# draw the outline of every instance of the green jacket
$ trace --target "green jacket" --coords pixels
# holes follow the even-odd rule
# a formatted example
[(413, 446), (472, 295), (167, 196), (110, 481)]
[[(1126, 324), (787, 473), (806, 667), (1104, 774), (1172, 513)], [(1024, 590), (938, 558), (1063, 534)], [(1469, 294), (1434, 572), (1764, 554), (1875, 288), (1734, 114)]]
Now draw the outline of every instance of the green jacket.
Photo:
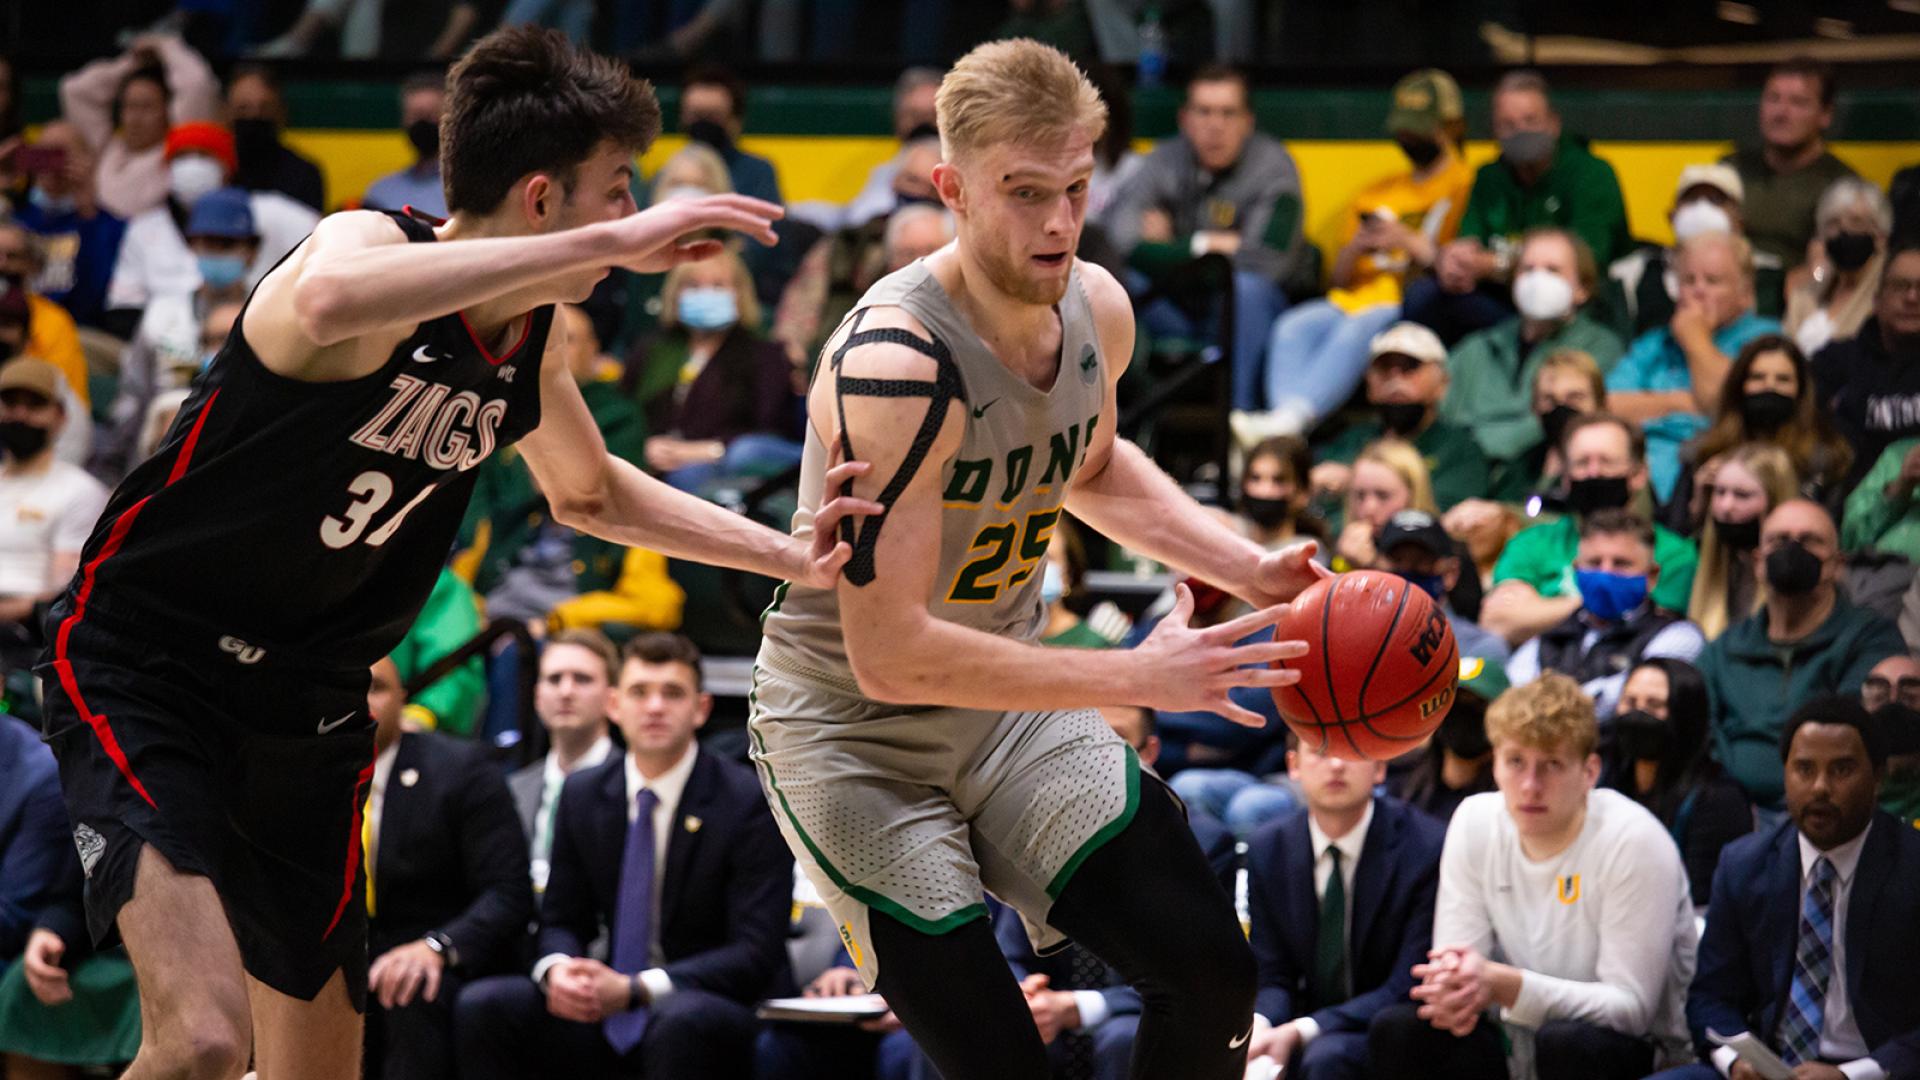
[(1783, 771), (1777, 742), (1785, 720), (1798, 705), (1822, 695), (1857, 696), (1867, 674), (1878, 661), (1907, 650), (1896, 624), (1841, 597), (1827, 620), (1802, 640), (1783, 646), (1768, 639), (1766, 606), (1732, 626), (1707, 646), (1696, 662), (1710, 692), (1710, 727), (1715, 753), (1730, 776), (1744, 788), (1757, 805), (1778, 808), (1783, 797)]
[(1612, 261), (1631, 252), (1632, 242), (1618, 178), (1612, 166), (1590, 152), (1583, 141), (1563, 134), (1547, 172), (1529, 186), (1522, 186), (1511, 167), (1499, 158), (1478, 169), (1457, 236), (1478, 239), (1489, 249), (1512, 249), (1527, 230), (1545, 225), (1565, 228), (1586, 242), (1603, 271)]
[(1518, 316), (1467, 336), (1454, 347), (1448, 359), (1450, 387), (1441, 407), (1441, 418), (1473, 432), (1488, 460), (1495, 463), (1514, 461), (1542, 440), (1543, 435), (1532, 407), (1533, 381), (1546, 357), (1561, 349), (1575, 349), (1590, 353), (1604, 374), (1611, 370), (1626, 350), (1623, 341), (1611, 330), (1583, 313), (1577, 313), (1568, 323), (1523, 352)]
[[(451, 570), (443, 568), (428, 600), (410, 630), (391, 654), (403, 684), (477, 635), (482, 628), (478, 602), (472, 589)], [(411, 698), (407, 707), (410, 716), (434, 730), (463, 737), (472, 733), (486, 685), (482, 659), (475, 656)]]
[[(1440, 508), (1445, 510), (1469, 498), (1485, 496), (1490, 486), (1488, 461), (1470, 431), (1441, 419), (1437, 418), (1412, 440), (1414, 446), (1422, 455), (1430, 473), (1434, 497)], [(1377, 420), (1367, 420), (1352, 425), (1326, 446), (1320, 454), (1320, 461), (1350, 464), (1366, 446), (1383, 437), (1386, 432)]]
[(1920, 445), (1920, 438), (1909, 438), (1890, 443), (1846, 500), (1841, 537), (1842, 548), (1850, 552), (1870, 548), (1906, 556), (1909, 560), (1920, 561), (1920, 504), (1911, 498), (1895, 501), (1886, 495), (1885, 488), (1898, 477), (1908, 453)]

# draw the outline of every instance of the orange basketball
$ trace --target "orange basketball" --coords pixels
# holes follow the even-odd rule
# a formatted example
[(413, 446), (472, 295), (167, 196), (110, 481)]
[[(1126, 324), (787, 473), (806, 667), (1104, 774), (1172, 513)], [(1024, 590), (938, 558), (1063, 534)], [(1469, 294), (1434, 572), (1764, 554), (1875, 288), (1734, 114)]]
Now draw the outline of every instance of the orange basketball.
[(1302, 592), (1275, 628), (1275, 640), (1304, 640), (1311, 649), (1306, 656), (1277, 664), (1302, 672), (1298, 684), (1273, 689), (1278, 711), (1305, 745), (1348, 759), (1388, 760), (1414, 748), (1439, 726), (1454, 700), (1459, 668), (1458, 647), (1444, 611), (1424, 592), (1397, 575), (1375, 571), (1355, 571), (1323, 579)]

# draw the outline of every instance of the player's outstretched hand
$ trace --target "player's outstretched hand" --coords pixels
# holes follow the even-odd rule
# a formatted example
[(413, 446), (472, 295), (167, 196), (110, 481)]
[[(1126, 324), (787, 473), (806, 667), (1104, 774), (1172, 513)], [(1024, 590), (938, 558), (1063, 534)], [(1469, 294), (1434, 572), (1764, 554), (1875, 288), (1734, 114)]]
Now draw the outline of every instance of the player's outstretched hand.
[[(804, 571), (794, 579), (799, 584), (825, 589), (834, 587), (843, 568), (852, 555), (852, 545), (838, 539), (839, 524), (844, 519), (866, 517), (884, 513), (885, 507), (880, 503), (847, 495), (839, 495), (828, 500), (819, 507), (813, 518), (811, 542), (804, 556)], [(836, 464), (825, 473), (824, 491), (837, 492), (845, 483), (870, 471), (871, 463), (855, 461)]]
[(1252, 584), (1253, 594), (1242, 598), (1259, 608), (1291, 601), (1302, 591), (1323, 578), (1332, 576), (1332, 571), (1313, 560), (1319, 548), (1315, 541), (1304, 541), (1267, 554), (1262, 557), (1256, 568)]
[(636, 273), (661, 273), (679, 264), (707, 259), (722, 250), (722, 240), (711, 238), (688, 239), (690, 234), (716, 229), (740, 232), (770, 246), (777, 240), (771, 224), (785, 215), (781, 206), (743, 195), (727, 194), (683, 199), (675, 199), (608, 224), (617, 233), (621, 254), (617, 264)]
[(1194, 608), (1193, 594), (1185, 583), (1176, 584), (1176, 605), (1134, 651), (1145, 677), (1146, 697), (1137, 703), (1166, 711), (1211, 711), (1245, 726), (1260, 728), (1266, 718), (1231, 701), (1230, 690), (1241, 687), (1273, 688), (1298, 682), (1299, 671), (1269, 667), (1275, 661), (1306, 656), (1309, 647), (1302, 641), (1237, 643), (1243, 638), (1277, 622), (1286, 610), (1285, 605), (1270, 606), (1207, 629), (1188, 625)]

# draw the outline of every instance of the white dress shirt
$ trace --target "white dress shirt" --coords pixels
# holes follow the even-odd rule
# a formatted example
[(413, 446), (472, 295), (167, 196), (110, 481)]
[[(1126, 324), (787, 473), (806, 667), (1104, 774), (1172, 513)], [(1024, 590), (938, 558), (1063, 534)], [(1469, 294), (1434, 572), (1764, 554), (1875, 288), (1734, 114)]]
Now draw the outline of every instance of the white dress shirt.
[[(1812, 885), (1814, 867), (1823, 854), (1834, 867), (1833, 932), (1831, 951), (1831, 975), (1823, 1003), (1819, 1053), (1823, 1060), (1842, 1062), (1837, 1068), (1851, 1080), (1885, 1080), (1885, 1069), (1873, 1058), (1853, 1016), (1847, 994), (1846, 977), (1846, 930), (1852, 884), (1870, 824), (1857, 838), (1821, 853), (1802, 832), (1797, 836), (1801, 867), (1800, 892), (1796, 906), (1795, 933), (1797, 938), (1800, 910), (1804, 905), (1806, 892)], [(1713, 1053), (1713, 1062), (1725, 1076), (1738, 1056), (1728, 1047), (1719, 1047)]]
[[(1369, 798), (1358, 823), (1339, 839), (1331, 838), (1320, 826), (1316, 817), (1309, 812), (1307, 824), (1313, 856), (1313, 877), (1316, 902), (1324, 897), (1333, 871), (1332, 849), (1340, 851), (1342, 884), (1346, 907), (1343, 920), (1348, 942), (1351, 938), (1355, 870), (1364, 848), (1374, 812), (1374, 801)], [(1306, 1014), (1288, 1021), (1298, 1030), (1302, 1049), (1321, 1033), (1318, 1023)], [(1255, 1029), (1257, 1034), (1272, 1025), (1256, 1012)]]
[(390, 777), (400, 740), (396, 739), (377, 755), (367, 801), (363, 816), (367, 824), (367, 838), (364, 846), (363, 861), (367, 880), (373, 882), (381, 833), (385, 787)]
[[(693, 743), (676, 763), (659, 776), (649, 780), (643, 775), (630, 753), (624, 760), (626, 783), (626, 815), (630, 826), (636, 822), (638, 793), (644, 789), (652, 790), (657, 798), (651, 821), (655, 837), (652, 909), (656, 924), (649, 936), (649, 962), (654, 965), (638, 973), (637, 977), (655, 1004), (674, 992), (673, 984), (659, 964), (665, 963), (658, 937), (658, 920), (666, 854), (682, 795), (698, 753), (698, 743)], [(539, 984), (553, 965), (569, 957), (556, 953), (542, 958), (534, 967), (532, 977)]]
[(550, 750), (543, 762), (541, 798), (535, 817), (531, 856), (532, 877), (535, 890), (544, 890), (549, 872), (554, 821), (565, 781), (572, 772), (602, 764), (613, 749), (611, 738), (604, 734), (576, 761), (572, 770), (562, 770), (558, 750)]

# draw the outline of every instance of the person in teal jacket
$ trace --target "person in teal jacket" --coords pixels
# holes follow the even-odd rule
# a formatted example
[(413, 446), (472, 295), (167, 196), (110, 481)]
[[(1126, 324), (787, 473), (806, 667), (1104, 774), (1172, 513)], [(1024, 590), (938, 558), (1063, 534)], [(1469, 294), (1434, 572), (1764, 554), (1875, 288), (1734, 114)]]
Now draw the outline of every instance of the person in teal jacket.
[(1916, 486), (1920, 486), (1920, 438), (1909, 438), (1890, 443), (1846, 500), (1841, 537), (1843, 550), (1854, 551), (1870, 548), (1883, 552), (1904, 555), (1911, 561), (1920, 562), (1920, 503), (1914, 499)]
[[(467, 583), (449, 569), (444, 567), (428, 600), (402, 642), (390, 653), (404, 684), (477, 635), (482, 627), (477, 597)], [(484, 663), (477, 655), (411, 697), (402, 718), (418, 727), (458, 736), (468, 736), (473, 730), (486, 689)]]
[(1819, 504), (1797, 499), (1780, 504), (1764, 520), (1759, 549), (1768, 599), (1754, 614), (1732, 626), (1706, 648), (1697, 661), (1711, 697), (1710, 725), (1715, 756), (1758, 807), (1779, 810), (1784, 788), (1778, 741), (1782, 723), (1802, 702), (1824, 695), (1857, 696), (1870, 670), (1882, 659), (1907, 651), (1897, 625), (1870, 610), (1852, 605), (1838, 590), (1845, 566), (1833, 520)]
[(1734, 358), (1750, 340), (1779, 331), (1778, 321), (1754, 315), (1754, 274), (1750, 244), (1737, 234), (1714, 231), (1694, 236), (1681, 244), (1674, 263), (1680, 295), (1669, 325), (1642, 333), (1608, 377), (1609, 409), (1641, 425), (1647, 439), (1650, 474), (1656, 499), (1665, 504), (1672, 496), (1681, 467), (1681, 447), (1708, 427), (1708, 415), (1714, 414)]

